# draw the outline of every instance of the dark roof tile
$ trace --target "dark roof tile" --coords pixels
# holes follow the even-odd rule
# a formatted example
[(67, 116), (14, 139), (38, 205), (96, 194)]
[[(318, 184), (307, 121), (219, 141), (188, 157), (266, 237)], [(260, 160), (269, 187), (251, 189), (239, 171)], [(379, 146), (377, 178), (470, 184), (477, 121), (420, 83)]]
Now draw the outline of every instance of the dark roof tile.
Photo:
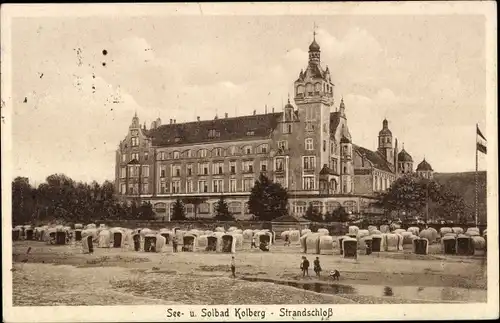
[(389, 172), (393, 172), (392, 167), (385, 159), (383, 155), (378, 152), (375, 152), (370, 150), (353, 144), (353, 146), (354, 150), (358, 152), (359, 154), (363, 156), (363, 155), (373, 164), (375, 168), (385, 171)]
[[(157, 128), (148, 131), (148, 136), (152, 138), (152, 142), (154, 146), (172, 146), (182, 144), (193, 144), (210, 142), (227, 141), (255, 138), (263, 138), (268, 137), (277, 126), (282, 117), (282, 112), (247, 116), (231, 118), (225, 118), (184, 123), (163, 125)], [(210, 130), (215, 130), (215, 133), (209, 134)], [(211, 137), (209, 135), (216, 135)]]

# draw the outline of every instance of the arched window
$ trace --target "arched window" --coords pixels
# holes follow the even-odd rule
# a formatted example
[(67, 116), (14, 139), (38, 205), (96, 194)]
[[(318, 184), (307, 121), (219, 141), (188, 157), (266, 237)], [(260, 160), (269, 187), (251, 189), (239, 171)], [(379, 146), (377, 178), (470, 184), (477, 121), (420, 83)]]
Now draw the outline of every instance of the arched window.
[(202, 214), (209, 214), (210, 212), (210, 204), (206, 203), (201, 203), (199, 206), (199, 213)]
[(345, 201), (343, 204), (344, 207), (346, 211), (351, 213), (356, 213), (357, 211), (357, 205), (356, 201)]
[(312, 96), (313, 94), (313, 85), (310, 83), (309, 82), (306, 86), (306, 91), (308, 96)]
[(308, 150), (314, 150), (313, 138), (309, 138), (305, 139), (305, 149)]
[(341, 205), (339, 202), (329, 201), (331, 202), (326, 202), (326, 211), (330, 213), (338, 209)]
[(230, 213), (233, 214), (241, 214), (242, 212), (242, 203), (240, 202), (231, 202), (229, 203), (228, 204), (228, 208)]
[(198, 157), (203, 158), (209, 157), (208, 156), (208, 151), (205, 149), (200, 149), (198, 152)]

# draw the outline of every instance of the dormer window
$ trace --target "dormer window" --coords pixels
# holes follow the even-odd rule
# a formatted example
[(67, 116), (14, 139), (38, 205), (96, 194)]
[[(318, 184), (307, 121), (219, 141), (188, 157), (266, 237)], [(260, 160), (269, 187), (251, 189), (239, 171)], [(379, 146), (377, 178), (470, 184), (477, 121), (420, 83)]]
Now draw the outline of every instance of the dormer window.
[(132, 137), (131, 140), (132, 147), (136, 147), (139, 146), (139, 138), (137, 137)]
[(253, 136), (254, 135), (254, 131), (252, 130), (248, 130), (250, 131), (247, 131), (246, 135), (249, 136)]
[(177, 143), (181, 141), (181, 138), (179, 137), (175, 137), (174, 140), (175, 143)]
[(210, 129), (208, 133), (208, 137), (211, 138), (216, 138), (220, 137), (220, 133), (219, 130), (215, 129)]

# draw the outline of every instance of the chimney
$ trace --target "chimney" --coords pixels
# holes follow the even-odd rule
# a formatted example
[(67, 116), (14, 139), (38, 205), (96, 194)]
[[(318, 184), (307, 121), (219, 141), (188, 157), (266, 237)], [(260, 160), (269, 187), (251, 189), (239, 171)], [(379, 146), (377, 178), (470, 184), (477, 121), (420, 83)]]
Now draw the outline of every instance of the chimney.
[(173, 121), (174, 125), (176, 123), (176, 119), (174, 119)]
[(276, 112), (274, 110), (274, 106), (272, 109), (272, 113)]
[(228, 113), (226, 111), (225, 116), (226, 120), (228, 117)]
[(200, 116), (197, 116), (197, 121), (200, 121)]
[(170, 124), (173, 124), (173, 119), (170, 119)]
[(265, 114), (267, 114), (267, 103), (265, 106)]
[(253, 115), (256, 115), (256, 110), (253, 110)]

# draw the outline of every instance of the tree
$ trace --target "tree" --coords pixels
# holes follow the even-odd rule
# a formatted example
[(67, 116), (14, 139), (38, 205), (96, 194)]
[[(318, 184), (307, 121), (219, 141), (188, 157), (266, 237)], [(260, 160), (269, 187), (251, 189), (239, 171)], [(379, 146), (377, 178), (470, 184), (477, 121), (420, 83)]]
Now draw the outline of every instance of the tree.
[(12, 181), (12, 220), (13, 224), (22, 224), (27, 223), (32, 221), (35, 215), (36, 210), (35, 209), (36, 198), (35, 191), (31, 186), (28, 179), (29, 178), (17, 177)]
[(173, 212), (171, 220), (176, 221), (182, 220), (186, 220), (186, 215), (184, 205), (182, 201), (178, 198), (177, 199), (173, 205)]
[(313, 207), (312, 203), (309, 203), (308, 207), (304, 216), (304, 218), (309, 220), (313, 222), (322, 222), (323, 220), (323, 218), (321, 214), (317, 209)]
[(153, 220), (155, 217), (155, 213), (154, 213), (152, 204), (148, 201), (149, 202), (143, 202), (139, 210), (139, 218), (142, 220)]
[(348, 222), (349, 219), (349, 215), (343, 206), (340, 206), (332, 212), (332, 217), (333, 221), (331, 222)]
[(442, 187), (442, 191), (440, 193), (440, 200), (433, 206), (432, 211), (440, 215), (440, 217), (446, 220), (450, 220), (460, 222), (460, 220), (464, 215), (466, 211), (466, 204), (463, 198), (456, 193), (445, 187)]
[(218, 221), (229, 221), (234, 220), (234, 219), (233, 215), (229, 212), (229, 208), (227, 203), (222, 194), (218, 202), (216, 203), (215, 208), (215, 215), (214, 219)]
[(257, 218), (262, 221), (271, 221), (276, 218), (288, 214), (288, 192), (280, 184), (271, 182), (264, 174), (261, 174), (255, 184), (251, 191), (251, 194), (248, 203), (249, 211)]
[(400, 177), (396, 180), (387, 191), (384, 192), (379, 195), (379, 202), (376, 204), (383, 207), (387, 212), (397, 212), (398, 214), (404, 212), (407, 214), (416, 213), (421, 213), (428, 202), (435, 202), (440, 200), (440, 188), (439, 184), (432, 180), (422, 179), (412, 174), (411, 174)]

